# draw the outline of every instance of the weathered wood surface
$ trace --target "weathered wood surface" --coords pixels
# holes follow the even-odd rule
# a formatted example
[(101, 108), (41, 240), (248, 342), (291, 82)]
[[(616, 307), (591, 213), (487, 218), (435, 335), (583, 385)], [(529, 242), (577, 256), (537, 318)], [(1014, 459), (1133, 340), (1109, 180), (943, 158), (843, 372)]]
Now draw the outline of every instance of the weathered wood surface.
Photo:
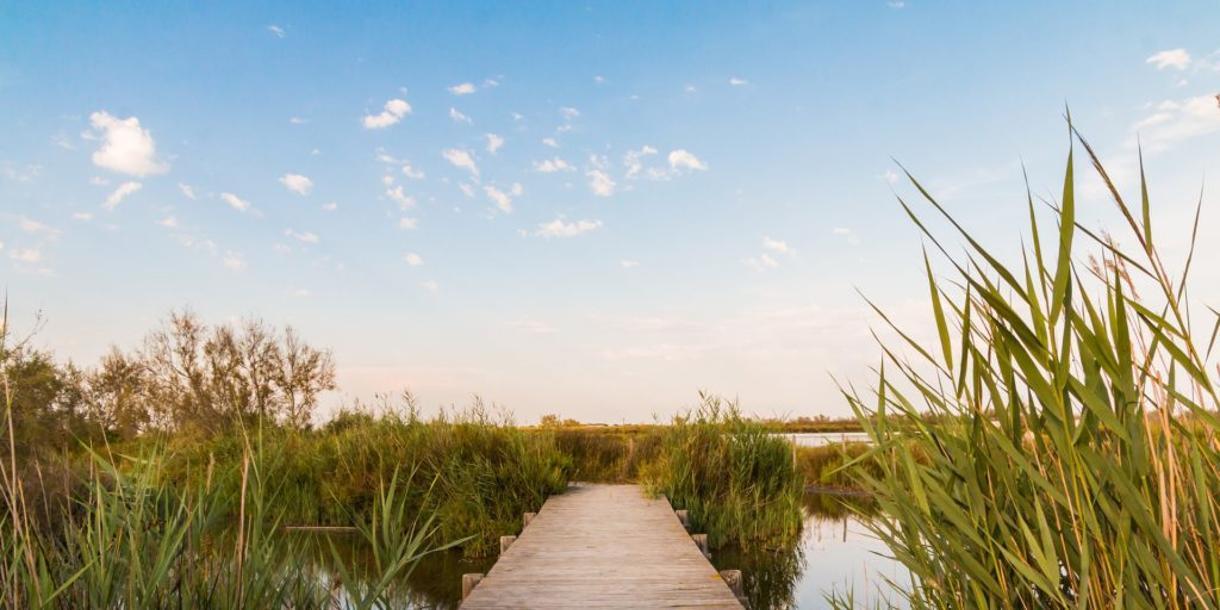
[(462, 603), (463, 610), (516, 608), (716, 608), (741, 610), (741, 604), (686, 531), (665, 498), (647, 498), (637, 485), (580, 485), (550, 499)]

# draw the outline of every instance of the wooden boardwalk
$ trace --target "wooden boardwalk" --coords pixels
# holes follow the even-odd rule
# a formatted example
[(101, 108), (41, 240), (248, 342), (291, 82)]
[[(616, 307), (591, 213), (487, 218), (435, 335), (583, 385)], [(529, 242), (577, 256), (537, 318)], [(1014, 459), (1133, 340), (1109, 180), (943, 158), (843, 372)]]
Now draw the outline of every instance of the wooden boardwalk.
[(665, 498), (649, 499), (636, 485), (579, 485), (550, 498), (464, 601), (462, 610), (523, 608), (709, 608), (741, 610), (742, 605), (687, 532)]

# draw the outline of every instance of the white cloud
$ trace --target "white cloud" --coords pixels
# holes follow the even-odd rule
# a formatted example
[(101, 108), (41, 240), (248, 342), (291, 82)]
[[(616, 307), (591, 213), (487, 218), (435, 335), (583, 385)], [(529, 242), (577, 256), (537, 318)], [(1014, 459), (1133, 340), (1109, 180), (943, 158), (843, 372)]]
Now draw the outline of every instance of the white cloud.
[(36, 164), (16, 165), (10, 162), (0, 162), (0, 173), (6, 180), (10, 180), (16, 182), (29, 182), (40, 176), (43, 166)]
[(91, 135), (101, 138), (102, 144), (92, 155), (92, 160), (95, 165), (121, 173), (142, 177), (167, 172), (170, 165), (157, 160), (155, 143), (149, 131), (141, 127), (139, 119), (133, 116), (125, 119), (120, 119), (103, 110), (90, 114), (90, 121), (93, 131)]
[(1178, 70), (1183, 70), (1188, 67), (1191, 61), (1191, 57), (1185, 49), (1179, 48), (1176, 49), (1164, 50), (1154, 54), (1146, 59), (1146, 63), (1155, 65), (1158, 70), (1170, 68)]
[(605, 172), (599, 169), (594, 169), (586, 172), (586, 176), (590, 178), (589, 187), (597, 195), (603, 197), (608, 197), (614, 194), (616, 184), (610, 176)]
[(286, 35), (286, 31), (281, 27), (274, 24), (266, 26), (266, 30), (278, 38), (284, 38)]
[(44, 236), (50, 239), (55, 239), (59, 236), (60, 231), (44, 223), (25, 217), (21, 217), (18, 222), (18, 225), (21, 230), (27, 233)]
[(223, 257), (223, 266), (231, 270), (240, 271), (246, 268), (246, 263), (240, 254), (228, 250)]
[(559, 110), (560, 113), (565, 119), (570, 120), (574, 119), (580, 116), (581, 113), (578, 109), (570, 107), (561, 107)]
[(105, 186), (110, 184), (109, 180), (103, 177), (99, 176), (92, 176), (89, 181), (90, 184), (96, 186)]
[(552, 221), (539, 225), (535, 235), (549, 238), (552, 237), (572, 237), (596, 230), (602, 226), (602, 221), (598, 220), (581, 220), (569, 222), (565, 221), (561, 216)]
[(595, 75), (593, 78), (594, 83), (599, 85), (603, 84), (607, 81), (606, 80), (603, 76), (599, 75)]
[(289, 119), (290, 124), (297, 125), (308, 123), (308, 120), (304, 118), (296, 116), (294, 116)]
[(541, 142), (545, 145), (552, 148), (558, 148), (559, 145), (556, 139), (550, 137), (544, 138)]
[(795, 250), (790, 247), (785, 241), (774, 239), (770, 237), (764, 237), (762, 242), (765, 249), (784, 254), (795, 254)]
[(487, 151), (492, 154), (496, 154), (499, 149), (504, 145), (505, 141), (501, 136), (493, 133), (487, 133), (485, 136), (487, 141), (486, 148)]
[(552, 159), (548, 159), (541, 161), (535, 161), (533, 164), (535, 171), (542, 173), (549, 173), (574, 171), (575, 168), (562, 158), (555, 157)]
[(630, 179), (638, 176), (644, 168), (643, 158), (655, 155), (659, 152), (653, 146), (645, 145), (637, 150), (629, 150), (624, 156), (624, 164), (627, 169), (626, 176)]
[(387, 188), (386, 193), (387, 197), (399, 204), (400, 209), (406, 209), (414, 206), (416, 202), (414, 198), (406, 194), (403, 187), (400, 185), (388, 190)]
[(78, 221), (83, 222), (87, 222), (91, 221), (94, 217), (93, 213), (87, 212), (77, 212), (72, 214), (72, 219)]
[(439, 292), (439, 286), (437, 282), (433, 280), (429, 280), (420, 282), (419, 286), (426, 291), (434, 294)]
[(702, 171), (706, 171), (707, 167), (704, 163), (693, 154), (684, 149), (677, 149), (671, 151), (668, 156), (668, 162), (671, 168), (676, 171), (680, 171), (686, 169)]
[(735, 76), (729, 77), (728, 83), (732, 86), (743, 86), (749, 84), (747, 80)]
[(311, 232), (298, 232), (292, 229), (286, 229), (284, 232), (285, 235), (303, 243), (310, 244), (317, 244), (320, 240), (318, 236)]
[(321, 209), (326, 212), (332, 212), (338, 209), (338, 204), (335, 202), (329, 202), (322, 205)]
[(176, 218), (171, 215), (157, 222), (157, 224), (161, 226), (166, 228), (173, 229), (177, 228), (179, 224)]
[(413, 252), (405, 254), (404, 261), (410, 266), (415, 267), (422, 266), (424, 261), (422, 257), (418, 254)]
[(848, 243), (854, 245), (859, 245), (859, 239), (855, 232), (849, 228), (843, 227), (836, 227), (831, 231), (835, 235), (845, 238)]
[(463, 193), (467, 198), (471, 198), (475, 197), (475, 191), (473, 186), (466, 183), (462, 183), (457, 186)]
[(475, 93), (476, 89), (475, 85), (469, 82), (465, 82), (447, 88), (451, 94), (461, 96)]
[(770, 268), (775, 268), (779, 266), (779, 263), (769, 255), (764, 253), (757, 257), (752, 257), (744, 260), (747, 265), (758, 271), (763, 271)]
[(411, 163), (404, 160), (400, 171), (408, 178), (417, 180), (425, 178), (425, 174), (423, 171), (413, 167)]
[(455, 122), (470, 124), (473, 123), (472, 119), (455, 108), (451, 107), (449, 110), (449, 117)]
[(624, 259), (619, 261), (620, 267), (624, 269), (630, 269), (638, 267), (640, 263), (635, 260)]
[(109, 210), (113, 210), (122, 200), (142, 189), (142, 182), (127, 181), (119, 185), (107, 198), (103, 204), (104, 209)]
[(290, 173), (284, 175), (279, 178), (279, 182), (286, 188), (291, 191), (300, 195), (305, 196), (311, 192), (314, 184), (311, 179), (303, 175)]
[(180, 191), (183, 195), (189, 199), (194, 200), (197, 198), (195, 193), (193, 187), (183, 183), (178, 183), (178, 187)]
[(493, 88), (499, 86), (500, 82), (498, 80), (491, 78), (486, 78), (482, 83), (482, 87), (486, 89), (489, 88)]
[(523, 189), (522, 185), (518, 183), (514, 183), (509, 192), (504, 192), (493, 186), (485, 186), (484, 191), (488, 198), (493, 201), (500, 210), (505, 213), (510, 213), (513, 211), (512, 202), (513, 198), (523, 194)]
[(891, 169), (887, 169), (882, 176), (883, 180), (892, 185), (897, 183), (901, 178), (899, 174)]
[(228, 205), (232, 208), (240, 212), (246, 212), (251, 208), (250, 203), (246, 200), (242, 199), (236, 195), (231, 193), (226, 192), (220, 194), (220, 198)]
[(22, 249), (18, 248), (10, 252), (10, 257), (15, 260), (22, 263), (33, 264), (39, 263), (42, 259), (42, 254), (40, 250), (35, 248), (26, 248)]
[(411, 113), (412, 109), (409, 103), (404, 100), (395, 98), (388, 101), (384, 104), (384, 109), (381, 113), (374, 115), (367, 115), (363, 117), (363, 124), (366, 129), (380, 129), (389, 127), (399, 122), (407, 115)]
[(906, 5), (905, 0), (887, 0), (887, 6), (894, 9), (900, 9), (905, 8)]
[(473, 157), (469, 151), (460, 149), (447, 149), (442, 152), (442, 156), (451, 164), (456, 167), (470, 171), (475, 177), (479, 177), (479, 170)]
[(400, 218), (398, 223), (398, 227), (403, 230), (413, 230), (417, 228), (418, 224), (418, 219), (412, 217), (404, 216)]
[(1148, 152), (1161, 152), (1180, 142), (1216, 132), (1220, 129), (1220, 112), (1215, 96), (1205, 95), (1178, 101), (1167, 100), (1157, 105), (1156, 112), (1135, 123), (1131, 129), (1134, 135), (1127, 141), (1128, 146), (1134, 147), (1138, 141)]

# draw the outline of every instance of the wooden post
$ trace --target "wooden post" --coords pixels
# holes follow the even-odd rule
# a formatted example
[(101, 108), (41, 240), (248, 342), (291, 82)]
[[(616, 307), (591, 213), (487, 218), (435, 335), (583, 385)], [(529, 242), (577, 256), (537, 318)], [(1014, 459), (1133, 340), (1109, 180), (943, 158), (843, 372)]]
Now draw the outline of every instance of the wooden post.
[(691, 537), (704, 555), (706, 557), (710, 558), (710, 551), (708, 545), (708, 535), (704, 533), (700, 533), (696, 534), (692, 534)]
[(503, 555), (513, 543), (517, 538), (517, 536), (502, 536), (499, 538), (500, 546), (500, 554)]
[(479, 573), (467, 573), (462, 575), (462, 600), (464, 601), (483, 578), (485, 574)]
[(682, 525), (686, 528), (690, 528), (689, 515), (687, 509), (680, 509), (674, 511)]
[(736, 597), (740, 600), (744, 598), (744, 586), (743, 575), (740, 570), (733, 569), (729, 570), (721, 570), (719, 573), (722, 578)]
[(528, 527), (530, 523), (537, 513), (533, 512), (527, 512), (523, 514), (523, 528)]

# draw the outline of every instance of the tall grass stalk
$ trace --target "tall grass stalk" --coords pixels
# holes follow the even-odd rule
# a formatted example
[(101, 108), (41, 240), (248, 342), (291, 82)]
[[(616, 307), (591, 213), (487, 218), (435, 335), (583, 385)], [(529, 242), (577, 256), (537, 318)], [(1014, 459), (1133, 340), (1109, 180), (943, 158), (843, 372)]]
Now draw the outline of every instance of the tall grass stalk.
[[(1129, 230), (1122, 241), (1089, 230), (1077, 223), (1074, 152), (1068, 154), (1061, 201), (1050, 205), (1059, 230), (1053, 235), (1040, 234), (1033, 196), (1027, 196), (1029, 234), (1018, 265), (1007, 265), (965, 231), (921, 184), (908, 174), (917, 193), (966, 240), (967, 253), (954, 258), (905, 199), (899, 202), (948, 265), (950, 278), (937, 277), (924, 256), (936, 340), (924, 345), (903, 332), (897, 345), (883, 345), (885, 356), (871, 397), (847, 388), (844, 392), (876, 446), (868, 455), (882, 470), (865, 478), (884, 511), (869, 523), (898, 559), (912, 571), (914, 582), (902, 584), (914, 608), (1217, 608), (1220, 604), (1220, 449), (1217, 393), (1209, 362), (1220, 321), (1199, 332), (1193, 328), (1187, 286), (1195, 239), (1176, 278), (1167, 268), (1155, 242), (1149, 192), (1141, 164), (1138, 204), (1125, 201), (1087, 142), (1068, 123), (1073, 145), (1083, 148)], [(1081, 264), (1082, 240), (1100, 255)], [(941, 417), (920, 419), (926, 411)]]

